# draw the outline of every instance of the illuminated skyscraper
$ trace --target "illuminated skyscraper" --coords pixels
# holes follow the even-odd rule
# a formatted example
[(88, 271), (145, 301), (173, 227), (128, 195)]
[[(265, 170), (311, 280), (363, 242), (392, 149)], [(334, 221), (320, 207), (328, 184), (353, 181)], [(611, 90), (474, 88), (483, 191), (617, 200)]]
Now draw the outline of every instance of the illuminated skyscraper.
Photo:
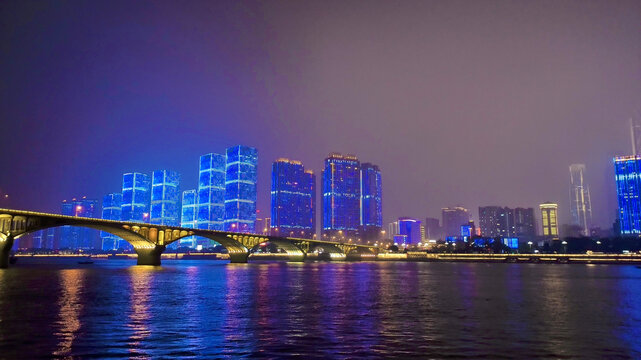
[(199, 180), (197, 200), (196, 223), (196, 228), (222, 231), (224, 229), (225, 207), (225, 168), (226, 160), (224, 155), (211, 153), (200, 156), (199, 164)]
[(585, 181), (585, 172), (586, 168), (584, 164), (573, 164), (569, 166), (570, 174), (570, 206), (573, 225), (578, 225), (581, 229), (581, 234), (584, 236), (589, 236), (589, 230), (592, 218), (592, 212), (589, 188)]
[(484, 207), (479, 207), (479, 225), (481, 229), (481, 234), (486, 237), (509, 237), (514, 236), (515, 231), (514, 220), (514, 210), (507, 207), (493, 206), (486, 206)]
[(403, 240), (405, 245), (415, 245), (422, 241), (421, 232), (421, 221), (407, 217), (403, 217), (398, 219), (399, 234), (404, 236)]
[(470, 217), (469, 213), (467, 209), (459, 206), (455, 207), (442, 208), (442, 212), (443, 236), (447, 237), (458, 236), (460, 235), (460, 226), (469, 224)]
[(150, 223), (162, 225), (177, 226), (180, 224), (180, 197), (179, 186), (180, 176), (176, 171), (160, 170), (152, 172), (151, 200)]
[(49, 229), (38, 231), (33, 233), (33, 243), (32, 247), (36, 249), (53, 249), (54, 247), (57, 229), (58, 228), (49, 228)]
[[(102, 204), (102, 219), (111, 220), (122, 220), (122, 193), (112, 193), (104, 196)], [(100, 234), (102, 242), (102, 250), (106, 251), (117, 250), (121, 247), (121, 243), (126, 241), (110, 233), (101, 231)]]
[(539, 205), (541, 211), (542, 219), (542, 235), (547, 238), (551, 240), (559, 240), (558, 221), (558, 204), (552, 203), (547, 202)]
[[(67, 226), (63, 226), (60, 230), (60, 238), (59, 247), (62, 249), (82, 249), (86, 250), (96, 248), (95, 242), (97, 238), (97, 231), (87, 228)], [(62, 215), (82, 217), (94, 218), (97, 205), (97, 200), (84, 198), (78, 199), (74, 198), (70, 201), (63, 200), (61, 208)]]
[(121, 215), (123, 221), (143, 222), (148, 223), (150, 218), (149, 210), (150, 202), (150, 180), (147, 174), (134, 172), (132, 173), (126, 173), (123, 175), (122, 198), (122, 210)]
[(323, 237), (329, 239), (333, 237), (340, 240), (354, 237), (357, 235), (360, 225), (360, 204), (361, 198), (360, 185), (360, 164), (357, 158), (352, 155), (343, 155), (336, 153), (332, 153), (325, 160), (323, 175), (323, 184), (322, 188), (323, 194), (323, 221), (322, 225), (323, 233)]
[(360, 207), (361, 211), (360, 220), (362, 238), (375, 240), (381, 238), (382, 222), (382, 183), (381, 172), (378, 166), (367, 163), (362, 163), (360, 167), (361, 204)]
[[(196, 190), (187, 190), (182, 193), (181, 221), (180, 226), (186, 228), (196, 228), (197, 196)], [(179, 240), (179, 245), (177, 246), (184, 247), (196, 248), (196, 237), (191, 236)]]
[(224, 227), (226, 231), (240, 232), (245, 233), (253, 233), (256, 219), (257, 179), (257, 159), (258, 153), (256, 149), (248, 146), (238, 145), (227, 149), (226, 154), (225, 199), (225, 214)]
[(617, 189), (619, 225), (621, 235), (641, 235), (641, 155), (631, 156), (614, 157), (615, 178)]
[[(315, 231), (315, 204), (316, 192), (315, 175), (310, 171), (306, 171), (301, 162), (287, 159), (278, 159), (272, 166), (271, 213), (271, 231), (276, 235), (309, 238), (313, 238)], [(255, 229), (260, 232), (264, 229)]]

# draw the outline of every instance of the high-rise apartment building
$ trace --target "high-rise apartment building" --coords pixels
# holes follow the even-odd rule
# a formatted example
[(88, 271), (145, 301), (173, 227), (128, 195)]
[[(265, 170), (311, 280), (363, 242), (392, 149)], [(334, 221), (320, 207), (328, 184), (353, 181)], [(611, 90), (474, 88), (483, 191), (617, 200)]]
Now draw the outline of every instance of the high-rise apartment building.
[(33, 242), (32, 247), (35, 249), (54, 249), (57, 230), (57, 228), (50, 228), (48, 229), (34, 232), (32, 238)]
[(150, 219), (149, 209), (150, 203), (150, 180), (147, 174), (134, 172), (123, 174), (122, 197), (122, 209), (121, 216), (123, 221), (142, 222), (148, 223)]
[[(68, 226), (63, 226), (60, 230), (60, 235), (59, 248), (64, 249), (70, 249), (74, 250), (81, 249), (85, 250), (96, 248), (96, 230), (87, 228)], [(83, 217), (94, 218), (97, 205), (97, 200), (93, 199), (89, 199), (82, 197), (81, 199), (73, 198), (71, 201), (63, 200), (61, 207), (62, 215), (78, 217)]]
[(196, 228), (201, 229), (224, 231), (225, 209), (225, 185), (226, 159), (224, 155), (214, 153), (210, 153), (201, 156), (199, 160), (199, 178), (196, 209)]
[(582, 236), (589, 236), (589, 229), (591, 225), (592, 215), (591, 203), (589, 187), (586, 183), (585, 174), (586, 166), (583, 164), (573, 164), (569, 166), (570, 176), (570, 206), (572, 218), (572, 224), (580, 227)]
[(479, 207), (479, 225), (481, 230), (481, 234), (486, 237), (508, 237), (513, 236), (515, 231), (514, 220), (514, 210), (507, 207), (493, 206), (486, 206), (484, 207)]
[(361, 228), (360, 233), (362, 238), (366, 240), (376, 240), (380, 238), (383, 225), (382, 222), (382, 182), (381, 172), (378, 166), (368, 163), (362, 163), (360, 167), (361, 206), (360, 222)]
[[(103, 196), (102, 209), (102, 219), (111, 220), (122, 220), (122, 201), (123, 197), (121, 193), (111, 193)], [(117, 250), (121, 247), (121, 243), (126, 241), (117, 236), (107, 232), (101, 231), (100, 234), (102, 242), (101, 246), (103, 251), (110, 251)]]
[(339, 239), (356, 237), (360, 226), (360, 211), (361, 195), (360, 172), (360, 163), (356, 157), (352, 155), (344, 155), (337, 153), (332, 153), (325, 159), (324, 163), (322, 191), (323, 201), (323, 210), (322, 223), (323, 237), (328, 239), (335, 238)]
[(539, 205), (541, 213), (542, 219), (542, 235), (550, 240), (559, 240), (558, 219), (558, 205), (554, 203), (547, 202)]
[(463, 225), (467, 225), (470, 219), (469, 213), (467, 209), (460, 206), (455, 207), (442, 208), (442, 213), (443, 236), (447, 237), (460, 236), (460, 227)]
[(180, 176), (176, 171), (160, 170), (152, 172), (151, 193), (150, 223), (153, 224), (173, 226), (178, 226), (180, 223), (180, 195), (179, 188)]
[[(315, 217), (316, 181), (313, 172), (306, 170), (300, 161), (281, 158), (274, 162), (272, 166), (271, 207), (271, 222), (270, 226), (274, 235), (308, 238), (313, 238), (315, 234)], [(260, 228), (255, 231), (264, 232), (265, 228)]]
[(619, 225), (621, 235), (641, 235), (641, 155), (634, 155), (632, 156), (623, 156), (614, 158), (615, 177), (617, 192)]
[(251, 147), (240, 145), (227, 148), (226, 156), (225, 197), (225, 214), (224, 227), (226, 231), (249, 233), (253, 233), (256, 219), (257, 181), (257, 166), (258, 154), (257, 149)]

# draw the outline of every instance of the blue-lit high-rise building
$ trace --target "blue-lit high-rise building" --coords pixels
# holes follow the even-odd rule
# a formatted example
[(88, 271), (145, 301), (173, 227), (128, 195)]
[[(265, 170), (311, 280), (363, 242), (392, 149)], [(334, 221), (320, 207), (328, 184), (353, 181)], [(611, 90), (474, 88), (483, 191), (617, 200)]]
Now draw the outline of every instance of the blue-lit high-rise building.
[(301, 162), (287, 159), (278, 159), (272, 166), (271, 209), (271, 228), (272, 234), (293, 237), (314, 238), (315, 232), (315, 201), (316, 193), (315, 176), (312, 171), (305, 170)]
[(143, 222), (148, 223), (150, 219), (149, 209), (150, 203), (150, 180), (147, 174), (134, 172), (132, 173), (125, 173), (123, 176), (122, 195), (122, 211), (121, 216), (123, 221)]
[[(122, 220), (122, 193), (112, 193), (104, 196), (102, 204), (102, 219), (111, 220)], [(102, 241), (102, 250), (109, 251), (117, 250), (122, 246), (125, 241), (119, 237), (107, 232), (101, 232), (100, 234)]]
[(257, 188), (256, 186), (257, 178), (257, 161), (258, 153), (256, 149), (248, 146), (238, 145), (227, 149), (226, 154), (225, 200), (225, 216), (224, 227), (226, 231), (249, 233), (255, 232)]
[(621, 235), (641, 235), (641, 155), (614, 157), (615, 176), (617, 191), (620, 228)]
[(360, 171), (360, 163), (354, 155), (343, 155), (336, 153), (332, 153), (325, 159), (322, 179), (323, 212), (322, 221), (323, 239), (348, 240), (357, 236), (360, 225), (361, 212), (360, 210), (361, 194)]
[(405, 236), (403, 245), (415, 245), (422, 241), (421, 234), (421, 221), (414, 219), (405, 217), (403, 218), (399, 218), (398, 222), (399, 230), (399, 234)]
[(360, 167), (361, 204), (360, 208), (361, 212), (360, 214), (361, 236), (363, 240), (377, 240), (381, 238), (382, 224), (382, 181), (380, 169), (375, 165), (368, 163), (362, 163)]
[[(59, 248), (75, 250), (81, 249), (86, 250), (96, 248), (97, 231), (87, 228), (64, 226), (60, 229), (60, 235)], [(84, 198), (78, 199), (74, 198), (70, 201), (63, 200), (61, 207), (62, 215), (78, 217), (83, 217), (94, 218), (97, 205), (97, 200)]]
[[(187, 190), (182, 192), (182, 196), (181, 219), (180, 226), (186, 228), (196, 228), (197, 197), (197, 190)], [(191, 236), (179, 240), (179, 245), (177, 246), (184, 247), (195, 248), (197, 244), (196, 243), (196, 237)]]
[(32, 247), (35, 249), (53, 249), (54, 247), (56, 235), (58, 228), (49, 228), (49, 229), (38, 231), (33, 233), (33, 238), (32, 236), (33, 242)]
[(199, 164), (199, 179), (197, 199), (196, 216), (196, 228), (211, 230), (224, 230), (225, 206), (225, 182), (226, 160), (224, 155), (210, 153), (201, 156)]
[(155, 224), (173, 226), (178, 226), (180, 223), (180, 197), (179, 186), (180, 176), (176, 171), (160, 170), (152, 172), (151, 194), (150, 223)]

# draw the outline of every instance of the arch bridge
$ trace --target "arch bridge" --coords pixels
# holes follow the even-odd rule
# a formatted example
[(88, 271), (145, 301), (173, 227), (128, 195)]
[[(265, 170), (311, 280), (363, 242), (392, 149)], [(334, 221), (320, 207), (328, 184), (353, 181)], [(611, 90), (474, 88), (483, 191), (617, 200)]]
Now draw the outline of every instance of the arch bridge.
[(8, 209), (0, 209), (0, 268), (7, 268), (11, 249), (15, 240), (30, 233), (55, 227), (66, 226), (75, 226), (89, 228), (106, 232), (118, 236), (132, 245), (138, 256), (137, 265), (161, 265), (161, 255), (169, 244), (190, 236), (199, 236), (213, 240), (226, 248), (232, 263), (246, 263), (252, 248), (266, 242), (270, 242), (284, 250), (294, 260), (303, 261), (308, 253), (314, 252), (320, 249), (324, 252), (330, 254), (330, 258), (344, 258), (351, 254), (378, 254), (378, 248), (374, 246), (287, 237), (282, 237), (187, 228), (141, 223), (68, 216), (38, 212)]

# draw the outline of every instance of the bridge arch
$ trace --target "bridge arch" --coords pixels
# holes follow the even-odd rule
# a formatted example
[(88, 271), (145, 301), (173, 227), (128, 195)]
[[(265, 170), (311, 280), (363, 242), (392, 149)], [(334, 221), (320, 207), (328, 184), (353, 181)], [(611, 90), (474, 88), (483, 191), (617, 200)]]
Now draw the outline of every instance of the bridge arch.
[[(276, 239), (269, 239), (263, 243), (270, 243), (283, 250), (288, 256), (288, 260), (291, 261), (300, 262), (304, 261), (306, 257), (306, 253), (299, 247), (293, 243), (289, 241)], [(254, 249), (262, 243), (253, 246), (252, 250)]]
[(171, 240), (167, 245), (174, 242), (186, 237), (191, 236), (197, 236), (206, 238), (216, 242), (225, 248), (228, 252), (231, 262), (236, 263), (236, 262), (241, 263), (247, 262), (248, 257), (250, 252), (249, 248), (244, 245), (240, 242), (230, 236), (227, 236), (223, 234), (218, 235), (218, 234), (215, 235), (203, 232), (189, 232), (181, 236)]
[(327, 243), (315, 243), (310, 245), (310, 252), (318, 253), (320, 258), (323, 258), (329, 260), (345, 260), (346, 256), (345, 252), (336, 245)]

